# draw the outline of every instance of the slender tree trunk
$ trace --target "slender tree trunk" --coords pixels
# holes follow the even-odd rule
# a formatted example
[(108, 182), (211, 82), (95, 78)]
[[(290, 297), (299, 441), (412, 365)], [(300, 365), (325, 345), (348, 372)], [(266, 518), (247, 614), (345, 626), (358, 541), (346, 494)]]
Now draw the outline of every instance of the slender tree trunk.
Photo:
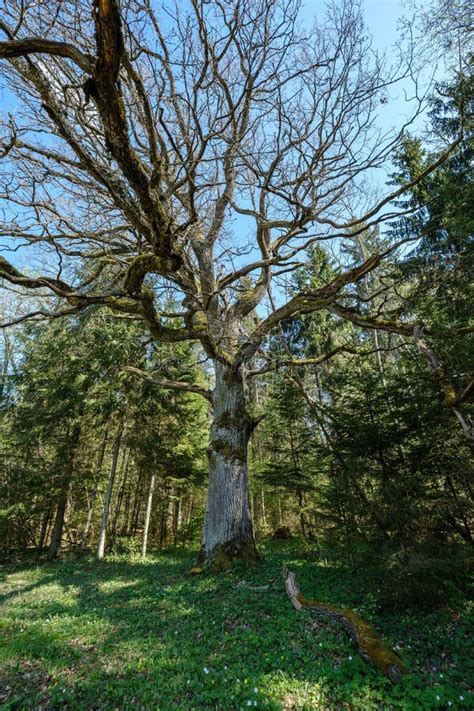
[(59, 555), (61, 547), (63, 526), (67, 507), (68, 497), (70, 486), (72, 480), (74, 460), (77, 446), (80, 434), (80, 427), (77, 423), (73, 428), (72, 434), (70, 438), (68, 437), (67, 451), (64, 464), (64, 473), (61, 484), (61, 489), (58, 497), (56, 513), (50, 544), (47, 556), (48, 560), (55, 560)]
[(169, 499), (165, 489), (162, 501), (160, 515), (160, 531), (159, 538), (160, 548), (164, 547), (166, 541), (168, 526)]
[(57, 506), (55, 519), (52, 534), (51, 541), (47, 556), (48, 560), (55, 560), (59, 555), (62, 539), (62, 532), (64, 523), (64, 519), (67, 505), (67, 498), (69, 486), (69, 480), (60, 496)]
[(49, 523), (52, 511), (51, 505), (43, 515), (42, 520), (39, 539), (37, 547), (38, 552), (41, 552), (44, 546)]
[(261, 516), (262, 526), (265, 530), (267, 528), (266, 511), (265, 498), (265, 494), (264, 489), (262, 486), (260, 495), (261, 501)]
[(176, 488), (173, 505), (173, 518), (172, 523), (173, 539), (173, 543), (176, 547), (179, 529), (181, 525), (182, 513), (182, 503), (181, 488)]
[(104, 501), (104, 505), (100, 527), (97, 551), (97, 557), (100, 561), (104, 557), (105, 549), (107, 524), (116, 472), (122, 436), (123, 430), (123, 419), (121, 419), (118, 426), (113, 448), (112, 461), (107, 489)]
[(114, 543), (119, 529), (118, 523), (120, 515), (125, 492), (125, 489), (127, 481), (130, 457), (130, 450), (124, 448), (121, 465), (118, 469), (121, 471), (120, 478), (121, 483), (119, 488), (112, 521), (111, 534), (112, 541)]
[(246, 410), (243, 379), (240, 371), (232, 370), (219, 362), (216, 362), (216, 382), (213, 396), (214, 418), (212, 425), (209, 452), (209, 482), (203, 534), (201, 559), (205, 562), (218, 568), (228, 568), (233, 558), (258, 559), (255, 544), (253, 526), (249, 506), (247, 463), (247, 450), (253, 423)]
[(136, 533), (140, 516), (141, 506), (142, 502), (143, 484), (143, 478), (142, 474), (139, 474), (135, 489), (134, 501), (131, 520), (129, 528), (129, 532), (133, 535)]
[(145, 519), (143, 534), (142, 547), (142, 558), (145, 558), (147, 553), (147, 548), (149, 528), (151, 517), (152, 506), (153, 496), (155, 484), (155, 475), (152, 475), (150, 482)]
[(80, 544), (79, 549), (82, 553), (85, 549), (87, 544), (88, 538), (93, 516), (94, 508), (95, 503), (98, 496), (99, 490), (99, 486), (98, 481), (92, 494), (91, 500), (83, 530)]
[(8, 351), (5, 346), (5, 352), (3, 361), (0, 368), (1, 372), (0, 377), (0, 401), (3, 399), (3, 395), (6, 389), (6, 385), (8, 370), (9, 360), (8, 355)]
[(188, 527), (191, 523), (194, 510), (194, 497), (192, 493), (191, 493), (189, 501), (187, 514), (186, 519), (186, 524)]
[(300, 489), (297, 494), (298, 499), (298, 503), (300, 511), (300, 524), (301, 532), (304, 539), (307, 535), (306, 525), (306, 521), (304, 513), (305, 499), (303, 491)]
[(174, 488), (173, 485), (170, 489), (167, 509), (166, 518), (166, 528), (167, 534), (166, 536), (167, 540), (167, 544), (171, 544), (173, 537), (174, 533), (173, 529), (174, 519), (174, 513), (175, 499)]
[(108, 433), (107, 428), (107, 422), (104, 429), (104, 434), (101, 446), (99, 451), (99, 455), (96, 469), (95, 484), (90, 503), (85, 524), (81, 538), (81, 542), (79, 548), (82, 553), (85, 550), (87, 543), (95, 505), (99, 492), (100, 481), (102, 468), (107, 442), (107, 437)]

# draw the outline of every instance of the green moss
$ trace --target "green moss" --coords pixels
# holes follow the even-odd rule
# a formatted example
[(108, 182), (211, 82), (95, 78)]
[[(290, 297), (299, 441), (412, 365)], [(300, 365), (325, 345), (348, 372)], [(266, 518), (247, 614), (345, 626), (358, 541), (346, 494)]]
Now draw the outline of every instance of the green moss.
[(147, 273), (170, 274), (176, 272), (182, 261), (179, 255), (171, 254), (163, 257), (156, 254), (142, 254), (132, 259), (129, 265), (124, 284), (124, 290), (128, 293), (132, 294), (139, 293), (141, 289), (143, 281)]
[(153, 300), (155, 295), (153, 289), (146, 287), (142, 286), (141, 290), (141, 294), (143, 298), (154, 301)]
[(253, 541), (243, 541), (235, 540), (220, 545), (214, 552), (208, 564), (211, 569), (215, 572), (226, 572), (233, 568), (236, 561), (244, 561), (248, 564), (252, 565), (256, 565), (260, 560), (257, 550)]
[(226, 553), (223, 547), (219, 548), (212, 564), (213, 569), (217, 572), (225, 572), (233, 567), (233, 560), (231, 556)]
[(451, 384), (445, 384), (444, 389), (444, 395), (445, 393), (444, 401), (446, 405), (451, 406), (455, 404), (457, 398), (457, 394), (455, 390)]
[(208, 325), (207, 316), (204, 311), (196, 311), (193, 315), (191, 320), (192, 326), (196, 331), (200, 332), (204, 332), (208, 329)]
[(228, 461), (235, 460), (241, 462), (245, 462), (245, 453), (243, 450), (239, 450), (233, 447), (228, 443), (222, 439), (216, 439), (212, 441), (211, 454), (214, 452), (221, 454), (224, 459), (230, 460)]
[(137, 308), (137, 302), (133, 299), (126, 297), (117, 297), (109, 297), (107, 301), (112, 308), (117, 310), (129, 312)]
[(301, 605), (315, 610), (320, 614), (324, 614), (343, 623), (354, 638), (358, 645), (362, 656), (376, 666), (379, 670), (393, 681), (398, 681), (400, 676), (408, 671), (396, 653), (386, 646), (372, 627), (355, 612), (347, 608), (339, 608), (323, 602), (307, 599), (300, 592), (297, 597)]

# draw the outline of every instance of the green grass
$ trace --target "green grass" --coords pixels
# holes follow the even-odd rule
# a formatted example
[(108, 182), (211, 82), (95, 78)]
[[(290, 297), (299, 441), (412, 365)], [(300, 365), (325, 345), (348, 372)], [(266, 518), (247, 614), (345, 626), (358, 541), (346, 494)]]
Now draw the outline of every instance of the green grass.
[[(469, 634), (466, 604), (429, 614), (383, 614), (377, 604), (377, 588), (363, 572), (356, 576), (341, 565), (312, 560), (312, 556), (294, 544), (266, 545), (264, 564), (256, 571), (243, 566), (223, 576), (185, 576), (194, 559), (193, 552), (170, 552), (150, 557), (145, 563), (131, 557), (116, 558), (99, 563), (87, 560), (3, 569), (2, 583), (0, 702), (2, 709), (236, 709), (416, 709), (474, 708), (474, 700), (469, 691)], [(384, 635), (387, 642), (397, 647), (411, 671), (396, 687), (363, 661), (342, 629), (293, 609), (285, 593), (281, 574), (283, 562), (296, 572), (303, 592), (312, 597), (355, 608)]]

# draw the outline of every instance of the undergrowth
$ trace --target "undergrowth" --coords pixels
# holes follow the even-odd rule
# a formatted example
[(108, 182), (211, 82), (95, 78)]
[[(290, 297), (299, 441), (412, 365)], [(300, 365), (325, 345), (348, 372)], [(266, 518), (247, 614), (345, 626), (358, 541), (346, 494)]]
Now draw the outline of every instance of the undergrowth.
[[(112, 557), (100, 563), (87, 559), (3, 568), (0, 589), (2, 593), (0, 699), (3, 709), (183, 709), (338, 709), (368, 711), (372, 709), (457, 709), (474, 707), (468, 680), (473, 677), (469, 653), (470, 623), (468, 602), (460, 600), (435, 612), (389, 611), (380, 607), (384, 594), (382, 579), (363, 570), (354, 573), (340, 562), (322, 560), (296, 542), (272, 543), (263, 546), (264, 561), (258, 569), (242, 565), (225, 574), (192, 576), (186, 574), (195, 560), (194, 551), (171, 551), (151, 556), (144, 563), (133, 555)], [(312, 598), (354, 608), (399, 652), (410, 671), (396, 686), (363, 661), (342, 628), (293, 609), (285, 593), (282, 573), (284, 563), (295, 572), (303, 592)]]

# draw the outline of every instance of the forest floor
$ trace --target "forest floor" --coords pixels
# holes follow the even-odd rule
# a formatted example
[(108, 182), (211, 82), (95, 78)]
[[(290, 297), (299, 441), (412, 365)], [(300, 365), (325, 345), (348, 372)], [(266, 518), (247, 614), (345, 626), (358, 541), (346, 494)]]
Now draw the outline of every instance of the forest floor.
[[(100, 563), (87, 559), (3, 568), (0, 585), (2, 608), (0, 620), (0, 705), (2, 709), (178, 709), (316, 709), (337, 710), (474, 708), (474, 699), (467, 686), (473, 671), (469, 653), (469, 622), (467, 602), (432, 613), (388, 613), (379, 607), (377, 582), (363, 571), (355, 574), (341, 563), (322, 561), (296, 543), (269, 543), (263, 546), (264, 562), (258, 570), (240, 567), (224, 575), (186, 575), (194, 560), (193, 551), (172, 551), (150, 556), (145, 562), (131, 556), (114, 557)], [(296, 573), (301, 589), (307, 596), (354, 608), (382, 633), (387, 642), (395, 646), (411, 671), (395, 686), (362, 660), (342, 627), (315, 618), (308, 612), (295, 612), (285, 592), (282, 575), (283, 563)]]

